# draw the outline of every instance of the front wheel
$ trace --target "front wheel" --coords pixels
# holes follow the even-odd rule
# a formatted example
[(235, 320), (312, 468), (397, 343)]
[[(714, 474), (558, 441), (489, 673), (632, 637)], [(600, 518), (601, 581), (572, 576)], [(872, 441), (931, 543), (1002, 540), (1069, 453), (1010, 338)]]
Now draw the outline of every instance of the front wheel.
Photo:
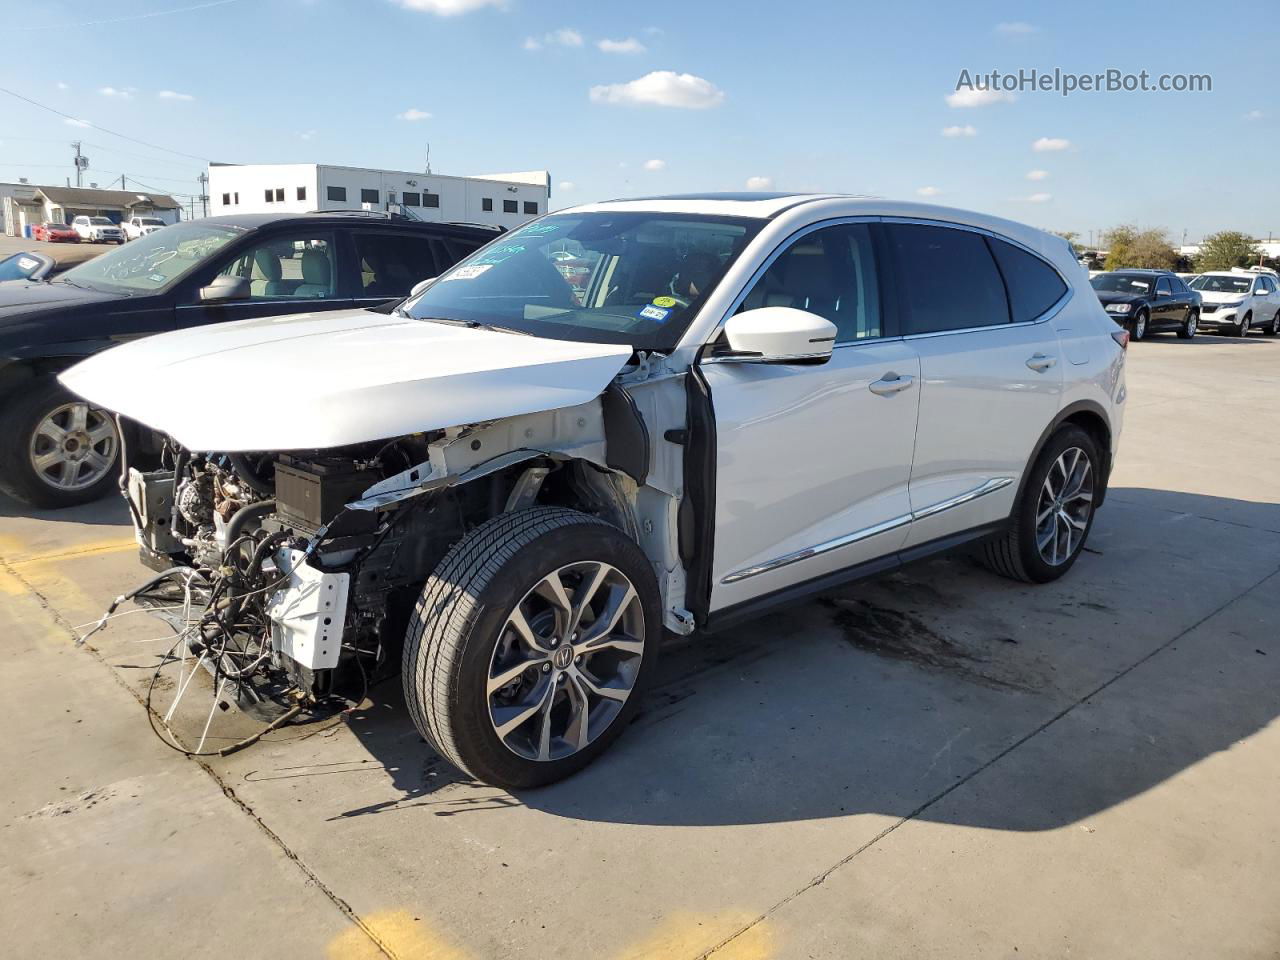
[(1246, 314), (1242, 319), (1234, 331), (1234, 335), (1240, 337), (1246, 337), (1250, 331), (1252, 317), (1251, 314)]
[(1020, 497), (1014, 507), (1007, 531), (983, 544), (982, 559), (989, 568), (1003, 576), (1025, 582), (1046, 583), (1057, 579), (1067, 572), (1075, 562), (1089, 534), (1094, 517), (1095, 496), (1100, 492), (1100, 453), (1092, 436), (1079, 426), (1068, 424), (1053, 435), (1037, 457), (1026, 477)]
[(1139, 311), (1132, 322), (1131, 331), (1131, 339), (1135, 341), (1140, 341), (1146, 339), (1148, 328), (1148, 315), (1143, 311)]
[(37, 381), (16, 398), (10, 397), (0, 411), (0, 487), (16, 499), (39, 508), (62, 508), (98, 499), (116, 484), (121, 444), (115, 421), (109, 414), (75, 397), (51, 377)]
[(420, 733), (442, 756), (476, 779), (505, 788), (528, 788), (554, 782), (576, 772), (605, 750), (626, 728), (655, 669), (662, 630), (660, 594), (652, 568), (638, 545), (610, 523), (577, 511), (551, 506), (497, 515), (454, 544), (427, 581), (408, 628), (403, 657), (403, 681), (408, 709)]
[(1192, 310), (1178, 331), (1178, 337), (1185, 339), (1190, 339), (1194, 337), (1198, 328), (1198, 311)]

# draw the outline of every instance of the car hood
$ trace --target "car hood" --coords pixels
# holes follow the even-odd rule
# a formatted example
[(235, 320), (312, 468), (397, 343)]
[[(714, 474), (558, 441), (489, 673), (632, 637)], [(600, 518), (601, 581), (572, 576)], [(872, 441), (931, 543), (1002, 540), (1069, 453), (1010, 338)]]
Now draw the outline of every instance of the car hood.
[(1231, 304), (1237, 304), (1248, 298), (1248, 294), (1240, 292), (1202, 291), (1196, 291), (1199, 292), (1203, 303), (1216, 304), (1230, 303)]
[(632, 347), (556, 340), (419, 320), (357, 310), (251, 319), (168, 333), (120, 345), (81, 362), (58, 377), (69, 389), (93, 403), (165, 432), (191, 450), (229, 452), (328, 448), (575, 405), (597, 397), (631, 357)]
[(46, 309), (60, 309), (92, 303), (119, 300), (123, 295), (90, 290), (55, 280), (51, 282), (12, 281), (0, 284), (0, 326), (17, 321), (25, 321), (32, 315)]
[(1144, 301), (1146, 297), (1140, 294), (1134, 294), (1111, 291), (1095, 291), (1100, 303), (1104, 304), (1119, 303), (1136, 303)]

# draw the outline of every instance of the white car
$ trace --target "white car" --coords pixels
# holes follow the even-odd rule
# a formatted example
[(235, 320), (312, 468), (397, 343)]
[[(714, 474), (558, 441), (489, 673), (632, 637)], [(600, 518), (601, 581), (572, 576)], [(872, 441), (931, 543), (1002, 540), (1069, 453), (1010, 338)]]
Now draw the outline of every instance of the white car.
[(1275, 276), (1269, 272), (1237, 269), (1230, 271), (1210, 271), (1197, 276), (1189, 285), (1200, 294), (1202, 302), (1199, 318), (1200, 326), (1222, 330), (1237, 336), (1246, 336), (1251, 329), (1260, 329), (1272, 336), (1280, 334), (1280, 287)]
[(157, 217), (135, 216), (124, 222), (122, 229), (126, 240), (130, 241), (163, 228), (166, 224), (163, 220)]
[[(714, 631), (777, 606), (962, 545), (977, 545), (994, 571), (1022, 582), (1054, 581), (1078, 559), (1106, 490), (1125, 410), (1125, 333), (1104, 314), (1066, 240), (1010, 221), (939, 207), (837, 196), (754, 193), (604, 202), (546, 216), (504, 235), (430, 282), (392, 312), (351, 311), (258, 319), (190, 329), (126, 343), (80, 363), (59, 377), (74, 393), (171, 436), (170, 467), (127, 475), (143, 556), (211, 611), (179, 641), (225, 659), (224, 675), (262, 671), (314, 700), (400, 656), (406, 700), (419, 731), (444, 756), (478, 779), (513, 788), (552, 782), (582, 767), (624, 731), (654, 673), (664, 632)], [(582, 285), (569, 284), (555, 264), (566, 241), (587, 268)], [(227, 397), (253, 415), (228, 416)]]
[(71, 224), (82, 240), (95, 243), (104, 242), (125, 243), (125, 236), (121, 228), (106, 217), (81, 215), (74, 218)]

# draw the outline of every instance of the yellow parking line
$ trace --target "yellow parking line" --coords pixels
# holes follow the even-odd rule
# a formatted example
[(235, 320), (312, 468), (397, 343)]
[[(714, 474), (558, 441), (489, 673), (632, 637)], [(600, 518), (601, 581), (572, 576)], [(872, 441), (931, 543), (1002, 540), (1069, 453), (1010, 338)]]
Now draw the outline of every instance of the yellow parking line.
[(45, 553), (31, 552), (31, 546), (20, 538), (9, 536), (0, 537), (0, 556), (8, 565), (12, 566), (84, 556), (129, 551), (137, 548), (137, 541), (131, 537), (125, 538), (117, 536), (112, 538), (88, 542)]
[(739, 930), (743, 932), (709, 955), (716, 960), (768, 960), (775, 956), (772, 932), (765, 920), (748, 927), (757, 917), (746, 912), (731, 911), (714, 914), (699, 914), (684, 912), (669, 916), (653, 932), (618, 955), (617, 960), (660, 960), (698, 957)]
[(385, 960), (388, 956), (402, 960), (471, 960), (471, 956), (451, 943), (423, 920), (415, 917), (407, 910), (390, 910), (374, 913), (360, 919), (361, 927), (351, 927), (329, 943), (327, 951), (328, 960)]

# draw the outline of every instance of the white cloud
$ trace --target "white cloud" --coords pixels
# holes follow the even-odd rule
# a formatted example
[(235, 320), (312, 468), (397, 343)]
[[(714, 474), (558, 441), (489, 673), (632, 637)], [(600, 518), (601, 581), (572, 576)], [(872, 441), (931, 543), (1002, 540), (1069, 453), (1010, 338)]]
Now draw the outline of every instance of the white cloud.
[(916, 189), (916, 194), (923, 197), (931, 197), (939, 195), (942, 191), (938, 188), (934, 186), (924, 186)]
[(659, 159), (649, 159), (643, 165), (644, 169), (648, 171), (655, 172), (660, 171), (665, 169), (667, 165), (665, 160)]
[(559, 46), (571, 48), (581, 48), (584, 44), (584, 39), (581, 33), (575, 29), (567, 27), (563, 27), (545, 34), (540, 39), (532, 36), (525, 39), (522, 45), (525, 50), (532, 51), (540, 50), (545, 46)]
[(974, 108), (1001, 102), (1012, 102), (1016, 99), (1011, 93), (995, 90), (988, 90), (966, 87), (945, 96), (946, 103), (953, 108)]
[(98, 89), (100, 95), (113, 98), (126, 99), (132, 99), (132, 89), (122, 89), (109, 86), (105, 86)]
[(1062, 138), (1057, 138), (1041, 137), (1034, 141), (1032, 145), (1033, 152), (1047, 152), (1062, 151), (1068, 149), (1071, 145), (1069, 140)]
[(560, 192), (573, 192), (576, 188), (576, 184), (572, 181), (565, 180), (558, 183), (557, 187)]
[(1026, 179), (1033, 181), (1041, 181), (1047, 179), (1049, 176), (1049, 172), (1041, 169), (1030, 170), (1026, 175)]
[(299, 136), (301, 140), (307, 141), (311, 140), (317, 135), (317, 131), (313, 129), (302, 132)]
[(459, 15), (467, 13), (489, 6), (500, 7), (504, 6), (504, 0), (392, 0), (397, 4), (409, 10), (430, 13), (444, 17)]
[(745, 185), (747, 190), (756, 191), (765, 191), (769, 190), (774, 186), (774, 182), (772, 178), (767, 176), (751, 176), (746, 181)]
[(395, 118), (399, 120), (413, 122), (431, 119), (433, 115), (429, 112), (424, 111), (417, 108), (410, 108), (401, 113), (397, 114)]
[(997, 33), (1008, 36), (1025, 36), (1039, 32), (1039, 28), (1027, 22), (1018, 21), (1016, 22), (1006, 22), (998, 23), (995, 28)]
[(689, 109), (705, 109), (720, 105), (725, 100), (725, 93), (706, 79), (687, 73), (679, 74), (672, 71), (655, 71), (627, 83), (598, 85), (590, 88), (589, 97), (593, 102), (610, 104), (653, 105)]
[(1034, 193), (1027, 197), (1026, 200), (1031, 203), (1045, 203), (1052, 199), (1052, 194), (1048, 193)]
[(942, 136), (951, 138), (962, 137), (973, 137), (977, 135), (977, 131), (975, 127), (971, 125), (952, 125), (943, 128), (941, 132)]
[(73, 118), (67, 118), (63, 120), (66, 125), (79, 128), (88, 128), (92, 126), (91, 124), (85, 121)]
[(536, 51), (542, 49), (542, 42), (533, 37), (526, 37), (522, 45), (526, 51)]
[(157, 96), (162, 99), (181, 101), (192, 101), (196, 98), (192, 95), (165, 89), (158, 92)]
[(1259, 109), (1254, 109), (1247, 112), (1243, 117), (1247, 120), (1257, 120), (1263, 118), (1265, 115), (1263, 111)]
[(606, 38), (599, 41), (597, 45), (602, 52), (617, 54), (639, 54), (647, 51), (645, 45), (632, 36), (622, 40), (615, 40)]
[(57, 89), (61, 90), (65, 90), (69, 89), (69, 85), (67, 83), (59, 81), (56, 85)]

